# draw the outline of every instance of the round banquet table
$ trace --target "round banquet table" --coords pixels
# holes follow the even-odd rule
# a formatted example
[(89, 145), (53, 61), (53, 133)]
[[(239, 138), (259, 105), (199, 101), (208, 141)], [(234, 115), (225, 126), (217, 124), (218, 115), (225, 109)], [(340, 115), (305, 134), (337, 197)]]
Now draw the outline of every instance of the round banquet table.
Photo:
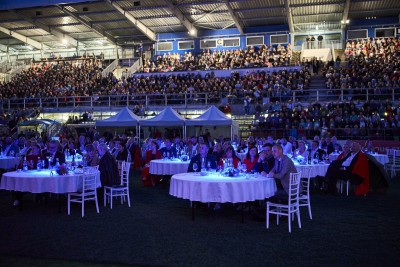
[(170, 188), (169, 194), (176, 197), (193, 201), (197, 201), (205, 203), (211, 202), (226, 203), (224, 202), (236, 203), (259, 200), (263, 200), (274, 195), (277, 189), (275, 179), (263, 177), (258, 175), (245, 175), (238, 177), (225, 177), (213, 172), (205, 176), (202, 176), (198, 173), (186, 173), (176, 174), (171, 177)]
[[(369, 155), (372, 155), (377, 161), (383, 165), (384, 165), (390, 162), (389, 161), (388, 155), (384, 154), (373, 153), (369, 153)], [(336, 160), (339, 155), (340, 154), (335, 153), (331, 153), (329, 156), (329, 160), (331, 161)]]
[(327, 170), (330, 164), (325, 163), (309, 164), (300, 164), (297, 162), (295, 162), (295, 166), (297, 170), (298, 171), (302, 171), (303, 168), (307, 168), (311, 167), (311, 170), (310, 177), (316, 177), (317, 175), (321, 176), (325, 176)]
[(189, 165), (190, 161), (181, 161), (180, 159), (168, 160), (162, 159), (159, 159), (155, 160), (151, 160), (150, 162), (150, 166), (149, 171), (151, 174), (160, 175), (172, 175), (180, 173), (186, 173)]
[[(50, 174), (50, 170), (43, 170), (39, 171), (33, 170), (27, 171), (15, 171), (4, 173), (2, 177), (0, 185), (0, 189), (11, 190), (16, 191), (36, 193), (43, 193), (47, 192), (60, 194), (61, 193), (76, 192), (82, 189), (82, 181), (83, 173), (70, 173), (66, 175), (59, 175), (56, 173), (53, 175)], [(97, 187), (101, 187), (100, 177), (100, 173), (98, 170), (96, 180)]]
[(18, 165), (19, 165), (20, 161), (21, 161), (21, 157), (15, 157), (5, 156), (0, 158), (0, 168), (6, 169), (6, 170), (14, 168)]

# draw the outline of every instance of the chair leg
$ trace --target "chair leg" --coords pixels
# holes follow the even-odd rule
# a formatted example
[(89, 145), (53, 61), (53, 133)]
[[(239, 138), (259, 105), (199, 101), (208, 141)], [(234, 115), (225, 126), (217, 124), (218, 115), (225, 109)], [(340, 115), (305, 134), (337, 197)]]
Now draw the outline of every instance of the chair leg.
[(71, 204), (70, 200), (70, 196), (68, 193), (68, 201), (67, 210), (69, 216), (70, 214), (70, 202)]
[(99, 213), (99, 209), (97, 196), (97, 192), (95, 192), (95, 200), (94, 198), (95, 201), (97, 213)]
[(84, 210), (85, 200), (83, 197), (82, 202), (82, 219), (84, 216)]
[(301, 228), (301, 224), (300, 213), (299, 206), (296, 213), (297, 215), (299, 228)]
[(269, 205), (267, 202), (266, 213), (266, 228), (269, 229)]
[(288, 223), (289, 233), (291, 233), (291, 218), (290, 213), (289, 211), (288, 218)]
[(127, 197), (128, 207), (130, 207), (130, 199), (129, 192), (127, 192)]
[(110, 209), (112, 209), (113, 205), (113, 191), (111, 188), (110, 193)]
[(308, 207), (310, 219), (312, 220), (312, 216), (311, 207), (310, 201), (308, 199)]
[(106, 194), (106, 190), (104, 187), (104, 198), (103, 196), (104, 207), (106, 207), (106, 201), (107, 195)]
[(350, 184), (349, 180), (347, 180), (346, 185), (346, 191), (347, 197), (349, 194), (349, 188)]

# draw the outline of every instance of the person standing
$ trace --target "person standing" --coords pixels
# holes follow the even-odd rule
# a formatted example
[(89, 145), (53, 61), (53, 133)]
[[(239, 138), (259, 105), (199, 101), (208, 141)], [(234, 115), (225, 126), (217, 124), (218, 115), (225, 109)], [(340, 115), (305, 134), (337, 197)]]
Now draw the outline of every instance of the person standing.
[(108, 150), (108, 148), (106, 144), (102, 143), (98, 145), (98, 151), (100, 158), (99, 164), (100, 178), (102, 186), (109, 186), (118, 185), (120, 182), (117, 163), (115, 159)]

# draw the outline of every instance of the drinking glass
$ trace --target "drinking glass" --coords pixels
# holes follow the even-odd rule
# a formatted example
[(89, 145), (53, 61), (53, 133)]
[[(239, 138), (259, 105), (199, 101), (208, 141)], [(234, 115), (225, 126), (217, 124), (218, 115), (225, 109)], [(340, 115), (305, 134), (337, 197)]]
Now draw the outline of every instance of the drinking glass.
[(198, 167), (197, 163), (193, 163), (193, 169), (196, 173), (198, 168)]

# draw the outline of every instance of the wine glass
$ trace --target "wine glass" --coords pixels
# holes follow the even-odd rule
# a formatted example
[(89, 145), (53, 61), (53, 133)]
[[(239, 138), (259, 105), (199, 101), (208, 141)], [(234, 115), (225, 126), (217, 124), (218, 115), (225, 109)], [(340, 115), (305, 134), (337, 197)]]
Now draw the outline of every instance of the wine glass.
[(198, 168), (198, 167), (197, 163), (193, 163), (193, 169), (196, 173)]

